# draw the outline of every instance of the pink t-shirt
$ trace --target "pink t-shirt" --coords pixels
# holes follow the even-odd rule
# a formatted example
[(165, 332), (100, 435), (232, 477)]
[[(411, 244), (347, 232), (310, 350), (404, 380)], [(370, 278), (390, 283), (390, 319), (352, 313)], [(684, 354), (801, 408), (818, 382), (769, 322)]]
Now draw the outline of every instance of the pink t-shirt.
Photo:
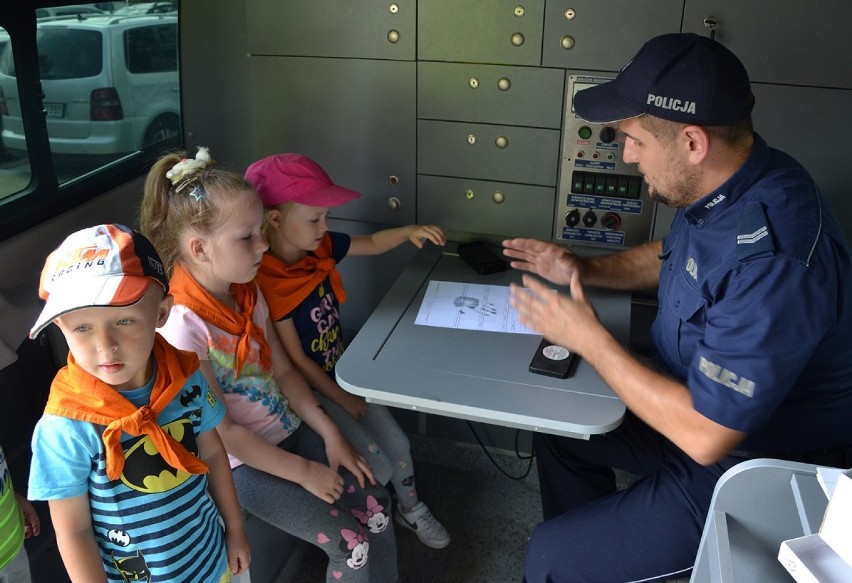
[[(185, 306), (176, 304), (172, 308), (168, 321), (159, 331), (164, 338), (177, 348), (196, 352), (201, 360), (209, 361), (225, 397), (226, 406), (233, 421), (249, 429), (271, 443), (277, 444), (291, 434), (302, 422), (289, 408), (287, 399), (282, 395), (273, 377), (272, 370), (261, 365), (260, 345), (252, 338), (250, 353), (237, 379), (234, 373), (235, 354), (238, 337), (207, 322)], [(267, 303), (259, 291), (253, 317), (255, 323), (268, 335), (269, 313)], [(231, 469), (241, 465), (242, 461), (229, 454)]]

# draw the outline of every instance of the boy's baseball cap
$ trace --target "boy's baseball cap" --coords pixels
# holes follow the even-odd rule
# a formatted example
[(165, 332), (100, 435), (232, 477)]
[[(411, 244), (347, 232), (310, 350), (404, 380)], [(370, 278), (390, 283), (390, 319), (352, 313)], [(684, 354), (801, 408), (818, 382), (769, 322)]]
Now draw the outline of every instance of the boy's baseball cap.
[(125, 306), (133, 304), (142, 298), (152, 280), (160, 284), (167, 294), (169, 287), (163, 264), (150, 241), (141, 234), (123, 225), (117, 224), (106, 224), (83, 229), (68, 236), (48, 257), (42, 271), (38, 295), (47, 302), (28, 336), (33, 339), (56, 318), (77, 309), (92, 307)]
[(267, 157), (251, 164), (245, 174), (246, 180), (253, 185), (262, 200), (264, 207), (272, 207), (291, 201), (310, 206), (323, 207), (336, 207), (359, 197), (359, 193), (349, 189), (335, 185), (329, 176), (319, 164), (306, 156), (294, 153), (284, 153)]
[(747, 72), (739, 59), (719, 42), (693, 33), (664, 34), (649, 40), (612, 81), (577, 92), (574, 98), (574, 109), (583, 120), (595, 123), (614, 122), (646, 114), (676, 122), (706, 126), (730, 125), (747, 117), (753, 109), (754, 101)]

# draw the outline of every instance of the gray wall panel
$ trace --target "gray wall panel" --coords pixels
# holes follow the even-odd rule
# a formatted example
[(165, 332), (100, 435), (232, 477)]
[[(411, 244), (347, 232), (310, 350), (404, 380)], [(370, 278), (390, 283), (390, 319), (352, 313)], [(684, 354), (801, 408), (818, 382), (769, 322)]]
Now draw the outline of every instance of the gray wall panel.
[(849, 24), (852, 20), (852, 3), (847, 0), (815, 0), (808, 2), (793, 0), (686, 0), (683, 30), (707, 35), (704, 19), (709, 16), (717, 18), (716, 38), (740, 57), (749, 72), (752, 81), (760, 82), (852, 88), (852, 68), (849, 64)]
[[(547, 2), (546, 7), (542, 65), (549, 67), (588, 69), (600, 71), (618, 71), (636, 52), (645, 41), (654, 36), (679, 30), (684, 0), (606, 0), (573, 0), (569, 2)], [(563, 39), (569, 39), (573, 42), (565, 47)]]
[[(390, 224), (409, 224), (415, 221), (415, 64), (411, 62), (350, 59), (301, 58), (253, 56), (250, 61), (256, 123), (253, 128), (256, 156), (263, 156), (286, 151), (296, 151), (312, 157), (322, 165), (336, 182), (361, 192), (363, 197), (333, 210), (336, 217)], [(397, 198), (401, 205), (395, 210), (388, 205), (389, 198)]]
[(512, 0), (422, 0), (418, 5), (418, 59), (423, 60), (512, 64), (537, 66), (541, 64), (542, 29), (544, 0), (533, 0), (522, 3)]
[(564, 70), (526, 67), (420, 62), (418, 66), (418, 118), (423, 118), (530, 126), (535, 127), (560, 128), (562, 120), (562, 94), (564, 83)]
[(245, 3), (248, 27), (248, 50), (253, 54), (319, 56), (340, 56), (364, 58), (414, 60), (416, 45), (416, 0), (396, 0), (392, 2), (381, 0), (311, 0), (307, 3), (288, 0), (252, 0)]
[(543, 239), (550, 239), (552, 226), (549, 220), (554, 204), (555, 188), (453, 178), (420, 175), (418, 179), (418, 219), (424, 222), (439, 224), (450, 230), (506, 237), (522, 236)]
[[(558, 165), (560, 132), (554, 130), (495, 125), (419, 120), (418, 125), (418, 143), (417, 152), (419, 173), (449, 176), (457, 176), (551, 186), (556, 184)], [(504, 137), (507, 145), (501, 149), (497, 144)]]

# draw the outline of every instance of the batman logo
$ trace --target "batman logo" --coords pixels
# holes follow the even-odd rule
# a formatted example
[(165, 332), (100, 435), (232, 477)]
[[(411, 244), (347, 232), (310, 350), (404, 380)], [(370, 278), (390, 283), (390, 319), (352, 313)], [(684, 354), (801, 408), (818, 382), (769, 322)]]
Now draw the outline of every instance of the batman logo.
[(120, 558), (112, 557), (114, 566), (118, 570), (124, 581), (128, 582), (135, 581), (144, 581), (149, 582), (151, 575), (145, 559), (143, 555), (137, 551), (135, 556)]
[(122, 530), (118, 529), (112, 529), (108, 531), (107, 536), (109, 541), (114, 543), (119, 546), (125, 547), (130, 544), (130, 535), (126, 532)]
[(192, 385), (189, 390), (183, 393), (180, 398), (180, 402), (182, 406), (186, 407), (190, 404), (197, 398), (201, 396), (201, 387), (198, 385)]
[[(186, 481), (193, 474), (174, 468), (167, 463), (148, 436), (139, 436), (126, 442), (124, 469), (120, 479), (125, 485), (134, 490), (145, 493), (160, 493), (168, 491), (177, 487)], [(191, 454), (199, 455), (192, 422), (188, 419), (179, 419), (162, 426), (163, 431), (184, 446)]]

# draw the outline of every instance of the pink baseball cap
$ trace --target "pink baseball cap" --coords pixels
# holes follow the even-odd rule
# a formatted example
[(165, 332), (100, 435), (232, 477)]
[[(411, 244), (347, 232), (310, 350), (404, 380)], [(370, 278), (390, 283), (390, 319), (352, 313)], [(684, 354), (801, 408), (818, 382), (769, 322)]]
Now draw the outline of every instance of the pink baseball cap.
[(123, 225), (107, 224), (83, 229), (68, 236), (48, 257), (41, 274), (39, 296), (47, 302), (30, 332), (30, 338), (36, 338), (40, 332), (58, 317), (79, 309), (93, 307), (126, 306), (134, 304), (146, 294), (151, 280), (159, 283), (167, 293), (169, 287), (163, 264), (150, 241), (141, 234)]
[(264, 207), (273, 207), (289, 201), (316, 207), (336, 207), (361, 196), (357, 192), (334, 184), (329, 176), (318, 163), (304, 155), (293, 153), (284, 153), (267, 157), (255, 162), (248, 167), (245, 174), (246, 180), (253, 185), (262, 200)]

